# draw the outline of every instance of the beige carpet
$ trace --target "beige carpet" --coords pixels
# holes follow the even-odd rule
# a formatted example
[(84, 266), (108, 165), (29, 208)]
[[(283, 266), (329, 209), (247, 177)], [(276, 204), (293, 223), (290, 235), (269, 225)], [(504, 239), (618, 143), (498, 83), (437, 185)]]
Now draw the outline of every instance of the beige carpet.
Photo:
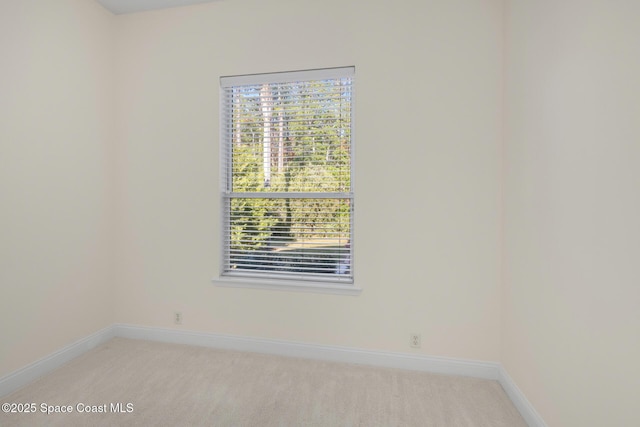
[[(527, 427), (525, 423), (497, 381), (431, 374), (420, 372), (327, 362), (116, 338), (83, 355), (19, 391), (0, 399), (3, 402), (36, 403), (37, 413), (10, 414), (0, 413), (0, 426), (417, 426), (466, 427)], [(54, 413), (49, 415), (42, 413), (43, 405), (71, 405), (73, 412), (69, 414)], [(84, 405), (108, 412), (91, 414), (77, 412)], [(111, 412), (119, 402), (121, 412)]]

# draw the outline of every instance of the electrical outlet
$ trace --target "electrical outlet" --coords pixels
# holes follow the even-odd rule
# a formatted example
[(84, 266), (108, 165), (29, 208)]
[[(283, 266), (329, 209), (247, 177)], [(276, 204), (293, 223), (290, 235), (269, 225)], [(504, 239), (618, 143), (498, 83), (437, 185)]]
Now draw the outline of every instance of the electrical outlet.
[(420, 348), (421, 346), (421, 335), (419, 334), (411, 334), (410, 337), (409, 343), (410, 347), (415, 348)]
[(182, 313), (180, 312), (175, 312), (174, 315), (174, 323), (178, 325), (181, 325), (182, 323)]

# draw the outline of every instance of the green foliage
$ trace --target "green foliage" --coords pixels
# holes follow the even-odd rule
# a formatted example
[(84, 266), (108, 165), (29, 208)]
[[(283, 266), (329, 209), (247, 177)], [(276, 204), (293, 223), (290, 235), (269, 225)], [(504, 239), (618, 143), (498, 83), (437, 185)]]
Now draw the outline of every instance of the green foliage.
[(339, 81), (325, 82), (303, 82), (296, 84), (244, 86), (234, 91), (232, 131), (232, 155), (233, 173), (232, 188), (234, 192), (266, 193), (264, 198), (234, 198), (231, 202), (231, 251), (243, 252), (296, 241), (310, 241), (314, 239), (349, 239), (351, 207), (348, 199), (332, 198), (269, 198), (269, 193), (296, 192), (348, 193), (351, 186), (350, 117), (350, 89), (345, 89)]

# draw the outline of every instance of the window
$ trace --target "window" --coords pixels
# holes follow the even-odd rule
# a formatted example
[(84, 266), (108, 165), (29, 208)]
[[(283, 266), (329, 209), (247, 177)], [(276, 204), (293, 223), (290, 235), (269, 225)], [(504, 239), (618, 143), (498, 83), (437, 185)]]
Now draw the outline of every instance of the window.
[(323, 282), (327, 285), (353, 283), (353, 221), (354, 201), (352, 175), (353, 163), (353, 97), (354, 67), (293, 72), (225, 77), (221, 78), (222, 200), (223, 212), (222, 239), (222, 276), (230, 277)]

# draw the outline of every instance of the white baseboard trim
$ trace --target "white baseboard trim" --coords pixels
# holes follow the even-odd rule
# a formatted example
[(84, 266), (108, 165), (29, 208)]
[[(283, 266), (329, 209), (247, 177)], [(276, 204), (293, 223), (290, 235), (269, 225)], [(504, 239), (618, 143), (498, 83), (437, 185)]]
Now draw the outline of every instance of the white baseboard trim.
[(68, 345), (53, 353), (10, 374), (0, 378), (0, 397), (7, 395), (32, 382), (91, 349), (109, 340), (114, 337), (114, 329), (112, 325), (97, 332)]
[(0, 397), (5, 396), (32, 382), (82, 354), (114, 337), (119, 337), (231, 350), (262, 353), (293, 357), (403, 369), (443, 374), (474, 377), (498, 381), (527, 423), (529, 427), (547, 427), (544, 421), (514, 382), (506, 371), (499, 363), (378, 351), (277, 340), (237, 336), (120, 324), (115, 324), (68, 345), (46, 357), (0, 379)]
[(543, 419), (528, 400), (512, 379), (504, 368), (505, 367), (500, 366), (499, 371), (499, 382), (526, 422), (529, 427), (547, 427), (547, 425)]
[(430, 372), (442, 374), (466, 376), (495, 380), (499, 380), (500, 368), (499, 363), (426, 356), (388, 352), (373, 351), (354, 348), (322, 345), (258, 338), (234, 336), (188, 331), (183, 331), (130, 325), (116, 324), (114, 328), (115, 336), (127, 338), (148, 340), (232, 350), (272, 354), (284, 356), (386, 367)]

